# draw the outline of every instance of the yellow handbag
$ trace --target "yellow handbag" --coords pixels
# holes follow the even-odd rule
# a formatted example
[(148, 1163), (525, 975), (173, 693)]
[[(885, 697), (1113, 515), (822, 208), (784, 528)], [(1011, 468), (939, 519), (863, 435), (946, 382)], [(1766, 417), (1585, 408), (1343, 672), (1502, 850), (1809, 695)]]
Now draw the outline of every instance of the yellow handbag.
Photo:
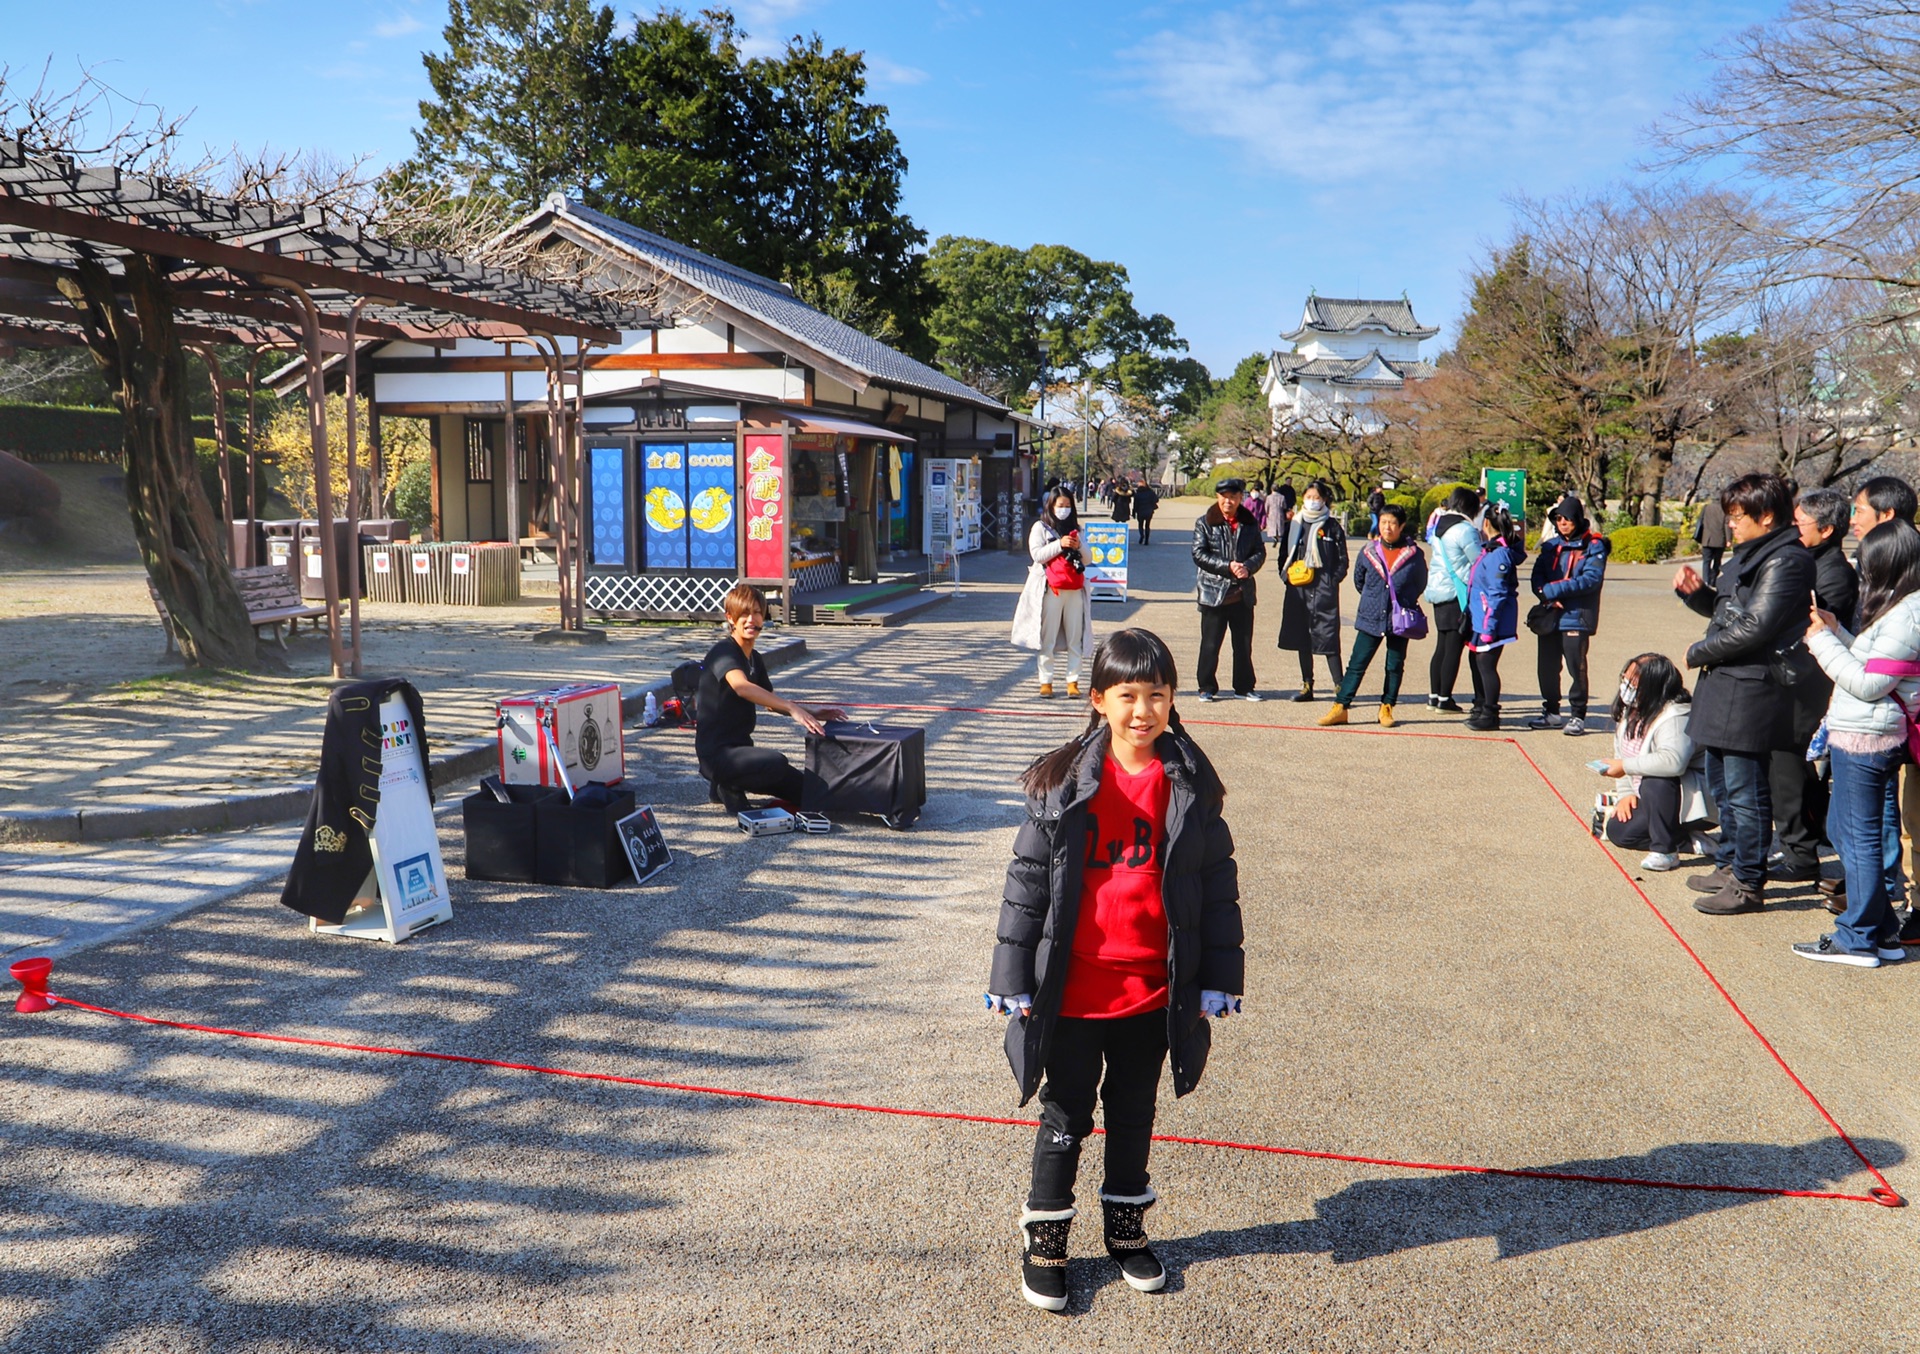
[(1317, 570), (1304, 560), (1296, 560), (1287, 567), (1286, 580), (1291, 586), (1302, 587), (1311, 585), (1317, 577)]

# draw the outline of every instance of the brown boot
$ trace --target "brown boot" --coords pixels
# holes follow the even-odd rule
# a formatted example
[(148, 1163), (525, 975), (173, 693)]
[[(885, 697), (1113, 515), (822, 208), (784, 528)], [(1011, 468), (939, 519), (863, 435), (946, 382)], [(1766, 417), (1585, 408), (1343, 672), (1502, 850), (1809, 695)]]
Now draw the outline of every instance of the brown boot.
[(1069, 681), (1067, 689), (1067, 696), (1074, 698), (1079, 698), (1082, 694), (1081, 688), (1077, 682)]
[(1696, 910), (1709, 915), (1735, 915), (1761, 911), (1764, 906), (1762, 890), (1741, 885), (1736, 881), (1730, 881), (1725, 888), (1711, 895), (1694, 900), (1694, 906)]
[(1698, 892), (1712, 894), (1720, 892), (1733, 883), (1733, 875), (1726, 866), (1716, 866), (1712, 871), (1706, 874), (1688, 877), (1685, 882), (1690, 889)]
[(1042, 683), (1039, 688), (1039, 695), (1043, 698), (1052, 698), (1054, 695), (1054, 688), (1052, 683)]
[(1394, 715), (1394, 707), (1389, 704), (1382, 704), (1379, 709), (1378, 722), (1381, 727), (1390, 728), (1394, 727), (1397, 722)]
[(1321, 727), (1340, 726), (1349, 724), (1347, 707), (1336, 703), (1318, 719), (1317, 724)]

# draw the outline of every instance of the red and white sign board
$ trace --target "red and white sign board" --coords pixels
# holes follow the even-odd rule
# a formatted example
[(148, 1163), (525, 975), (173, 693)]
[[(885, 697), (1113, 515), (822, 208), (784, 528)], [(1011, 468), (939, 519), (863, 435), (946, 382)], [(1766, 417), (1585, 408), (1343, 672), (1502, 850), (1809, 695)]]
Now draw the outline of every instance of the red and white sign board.
[(413, 574), (425, 576), (432, 572), (432, 557), (427, 551), (417, 551), (412, 553), (411, 566)]
[(616, 784), (625, 779), (619, 687), (615, 684), (568, 684), (498, 702), (499, 775), (503, 783), (561, 787), (560, 766), (554, 762), (556, 746), (569, 784), (576, 789), (589, 782)]
[(464, 552), (452, 552), (450, 556), (450, 571), (453, 576), (467, 576), (471, 571), (471, 555)]
[(748, 582), (785, 584), (789, 571), (788, 537), (790, 504), (787, 437), (782, 433), (749, 433), (743, 437), (742, 498), (744, 505), (744, 575)]

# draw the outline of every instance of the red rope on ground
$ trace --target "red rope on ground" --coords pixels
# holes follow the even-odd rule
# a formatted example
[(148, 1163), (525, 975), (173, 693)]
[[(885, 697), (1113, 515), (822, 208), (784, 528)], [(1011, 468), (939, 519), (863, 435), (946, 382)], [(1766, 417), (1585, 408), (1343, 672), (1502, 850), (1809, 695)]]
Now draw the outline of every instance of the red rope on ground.
[[(127, 1012), (49, 993), (55, 1003), (123, 1020), (186, 1031), (274, 1043), (431, 1060), (675, 1092), (830, 1110), (1035, 1129), (1035, 1120), (837, 1101), (631, 1077), (425, 1050), (388, 1047), (218, 1027)], [(1833, 1200), (1898, 1206), (1902, 1201), (1890, 1188), (1865, 1194), (1656, 1180), (1632, 1177), (1446, 1163), (1406, 1161), (1353, 1154), (1155, 1133), (1155, 1142), (1288, 1156), (1438, 1173), (1462, 1173), (1529, 1179), (1742, 1195)], [(1879, 1180), (1880, 1174), (1868, 1163), (1867, 1168)]]

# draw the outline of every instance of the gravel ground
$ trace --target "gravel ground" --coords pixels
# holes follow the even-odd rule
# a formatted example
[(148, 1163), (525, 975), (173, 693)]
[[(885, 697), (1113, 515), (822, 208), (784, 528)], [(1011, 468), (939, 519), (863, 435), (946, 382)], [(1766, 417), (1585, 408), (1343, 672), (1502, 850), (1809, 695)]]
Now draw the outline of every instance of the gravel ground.
[[(1014, 1221), (1030, 1139), (1021, 1129), (787, 1107), (142, 1028), (70, 1010), (0, 1021), (1, 1344), (24, 1351), (935, 1349), (1696, 1350), (1912, 1350), (1920, 1340), (1910, 1301), (1913, 1215), (1868, 1205), (1523, 1181), (1161, 1145), (1150, 1225), (1173, 1277), (1165, 1295), (1134, 1294), (1099, 1250), (1097, 1211), (1075, 1231), (1069, 1316), (1039, 1314), (1018, 1299)], [(1181, 703), (1228, 782), (1248, 926), (1249, 1016), (1222, 1026), (1200, 1091), (1161, 1108), (1162, 1132), (1403, 1158), (1801, 1188), (1864, 1187), (1858, 1165), (1514, 748), (1502, 743), (1300, 730), (1322, 706), (1199, 704)], [(930, 727), (933, 804), (910, 834), (854, 818), (827, 837), (742, 840), (704, 800), (684, 733), (633, 733), (628, 751), (677, 857), (652, 884), (603, 893), (457, 883), (455, 921), (395, 948), (310, 936), (262, 890), (62, 960), (56, 989), (125, 1010), (302, 1035), (446, 1050), (665, 1080), (993, 1115), (1020, 1114), (981, 991), (1023, 765), (1071, 723), (931, 714), (888, 715)], [(1893, 1067), (1897, 1045), (1855, 1032), (1904, 1029), (1919, 976), (1802, 964), (1785, 950), (1822, 917), (1804, 888), (1754, 918), (1704, 919), (1672, 875), (1646, 890), (1900, 1190), (1920, 1188), (1907, 1156), (1920, 1099)], [(1011, 587), (968, 584), (965, 596), (904, 631), (855, 636), (779, 679), (818, 696), (1061, 711), (1032, 699), (1029, 660), (1003, 644)], [(1602, 690), (1631, 651), (1678, 647), (1697, 628), (1649, 570), (1614, 576), (1593, 671)], [(1178, 506), (1166, 509), (1163, 543), (1137, 554), (1135, 600), (1095, 613), (1159, 628), (1189, 662), (1197, 636)], [(1516, 734), (1576, 803), (1605, 740)], [(1417, 708), (1426, 670), (1423, 645), (1410, 663), (1409, 734), (1458, 728)], [(1292, 680), (1272, 650), (1272, 596), (1260, 618), (1262, 678)], [(1532, 688), (1530, 653), (1507, 659), (1510, 687)], [(1098, 1187), (1097, 1145), (1082, 1171), (1083, 1199)]]

